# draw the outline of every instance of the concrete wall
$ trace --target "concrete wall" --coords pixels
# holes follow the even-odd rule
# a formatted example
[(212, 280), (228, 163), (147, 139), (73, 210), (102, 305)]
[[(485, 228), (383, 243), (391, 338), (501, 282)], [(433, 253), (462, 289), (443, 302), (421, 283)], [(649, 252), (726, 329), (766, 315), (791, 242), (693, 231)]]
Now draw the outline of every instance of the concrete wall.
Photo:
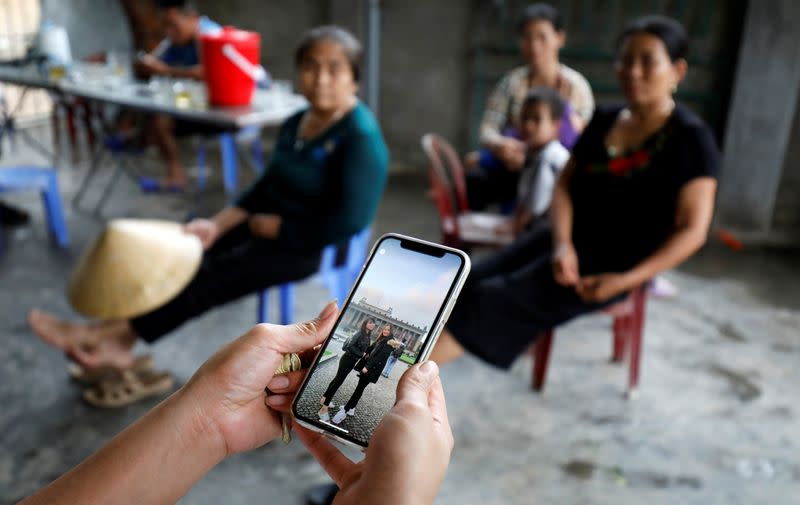
[(110, 51), (129, 51), (131, 47), (131, 38), (128, 30), (128, 26), (119, 2), (115, 0), (42, 0), (42, 19), (52, 21), (66, 28), (70, 36), (70, 42), (73, 58), (79, 59), (97, 52)]
[(718, 206), (718, 222), (756, 241), (770, 241), (778, 192), (785, 166), (789, 160), (792, 174), (796, 168), (787, 154), (792, 152), (789, 141), (793, 135), (792, 131), (800, 86), (800, 36), (795, 28), (800, 15), (800, 3), (793, 0), (766, 0), (750, 3), (730, 110), (721, 178)]
[[(735, 229), (768, 235), (774, 229), (796, 229), (800, 223), (800, 204), (795, 196), (800, 186), (800, 167), (792, 161), (800, 158), (800, 122), (796, 108), (800, 84), (800, 38), (793, 26), (800, 17), (800, 4), (792, 0), (749, 1), (741, 54), (724, 54), (729, 69), (738, 56), (740, 61), (734, 82), (716, 63), (692, 65), (684, 92), (722, 93), (714, 97), (723, 113), (728, 102), (724, 80), (736, 83), (727, 123), (717, 122), (719, 134), (727, 126), (719, 202), (718, 223)], [(502, 2), (447, 0), (432, 2), (405, 0), (383, 0), (380, 90), (380, 119), (396, 164), (422, 168), (424, 159), (417, 143), (424, 132), (435, 131), (452, 140), (462, 152), (470, 146), (470, 126), (479, 108), (473, 105), (475, 49), (481, 46), (513, 43), (513, 21), (525, 2), (520, 0)], [(220, 22), (258, 31), (263, 36), (263, 62), (276, 79), (293, 79), (293, 49), (304, 30), (323, 23), (338, 23), (351, 29), (364, 40), (364, 0), (326, 0), (299, 2), (292, 0), (196, 0), (200, 10)], [(42, 0), (44, 16), (66, 26), (72, 35), (73, 52), (79, 57), (98, 50), (127, 49), (131, 45), (119, 3), (111, 0)], [(583, 47), (593, 40), (599, 52), (607, 51), (622, 22), (640, 11), (644, 4), (599, 0), (595, 3), (553, 1), (566, 12), (566, 23), (573, 45)], [(734, 19), (745, 11), (721, 0), (692, 4), (684, 16), (692, 38), (693, 57), (711, 61), (732, 44), (731, 31), (741, 31)], [(568, 61), (592, 79), (609, 84), (599, 100), (616, 100), (609, 61), (591, 55)], [(519, 63), (512, 51), (487, 63), (486, 73), (500, 72)], [(661, 12), (668, 13), (686, 3), (656, 2)]]
[(200, 0), (195, 2), (199, 10), (221, 24), (234, 26), (258, 32), (262, 38), (262, 63), (276, 79), (293, 79), (293, 50), (305, 29), (325, 22), (326, 11), (325, 6), (326, 2), (318, 1), (313, 2), (288, 0), (230, 0), (226, 1), (208, 0)]
[(401, 0), (388, 0), (383, 2), (383, 13), (380, 92), (381, 96), (381, 123), (385, 134), (391, 145), (393, 157), (396, 161), (419, 164), (424, 158), (418, 141), (425, 132), (436, 132), (462, 145), (467, 129), (468, 88), (467, 83), (468, 64), (467, 55), (471, 8), (470, 2), (459, 0), (440, 0), (436, 2), (412, 2)]
[[(477, 0), (440, 0), (433, 2), (402, 0), (382, 0), (380, 96), (380, 120), (396, 164), (421, 166), (424, 162), (418, 139), (424, 132), (435, 131), (450, 139), (461, 152), (471, 147), (470, 128), (482, 110), (483, 99), (475, 101), (474, 48), (481, 46), (514, 43), (514, 21), (527, 1), (511, 0), (502, 3)], [(222, 24), (229, 24), (259, 32), (263, 41), (262, 62), (276, 79), (293, 79), (293, 50), (304, 30), (320, 24), (335, 23), (349, 28), (364, 40), (364, 0), (324, 0), (299, 2), (294, 0), (195, 0), (199, 10)], [(81, 55), (100, 49), (129, 47), (127, 28), (117, 0), (44, 0), (47, 16), (67, 26), (73, 34), (75, 53)], [(626, 5), (613, 3), (619, 10), (611, 12), (603, 1), (596, 4), (597, 16), (593, 16), (595, 5), (553, 1), (565, 11), (567, 27), (574, 44), (583, 47), (593, 40), (598, 49), (608, 52), (620, 25), (631, 16)], [(719, 25), (726, 12), (725, 4), (712, 0), (717, 13), (713, 18), (705, 38), (692, 38), (700, 53), (714, 53), (725, 38)], [(584, 61), (568, 61), (592, 78), (613, 82), (609, 61)], [(498, 75), (519, 63), (518, 56), (513, 52), (504, 56), (493, 56), (486, 66), (487, 71)], [(708, 88), (713, 76), (698, 67), (691, 71), (691, 88)], [(615, 95), (605, 94), (602, 99), (616, 99)], [(495, 77), (491, 77), (485, 88), (494, 84)]]
[[(436, 131), (460, 143), (466, 138), (467, 124), (467, 52), (472, 3), (461, 0), (442, 0), (435, 2), (410, 2), (406, 0), (383, 0), (382, 5), (382, 30), (380, 88), (380, 120), (396, 164), (421, 164), (423, 159), (418, 140), (425, 132)], [(334, 0), (314, 2), (243, 0), (224, 2), (198, 0), (198, 8), (219, 22), (257, 31), (263, 36), (264, 51), (263, 62), (275, 79), (291, 79), (293, 75), (293, 49), (303, 31), (318, 24), (335, 23), (349, 28), (364, 41), (364, 17), (363, 2), (359, 0)]]
[[(786, 240), (800, 245), (800, 200), (798, 196), (800, 192), (800, 107), (796, 107), (787, 149), (777, 192), (772, 220), (772, 229), (776, 233), (784, 236)], [(800, 95), (797, 102), (800, 103)]]

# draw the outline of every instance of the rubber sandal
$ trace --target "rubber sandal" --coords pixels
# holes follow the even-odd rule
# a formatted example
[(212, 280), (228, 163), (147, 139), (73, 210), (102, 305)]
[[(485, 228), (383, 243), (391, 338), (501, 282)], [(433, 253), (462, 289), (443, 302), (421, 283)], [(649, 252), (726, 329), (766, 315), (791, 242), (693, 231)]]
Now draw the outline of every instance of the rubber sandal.
[(161, 395), (171, 390), (175, 382), (173, 376), (167, 372), (162, 372), (151, 370), (136, 372), (132, 370), (124, 370), (111, 379), (104, 379), (95, 386), (84, 391), (83, 398), (90, 405), (101, 408), (119, 408), (127, 406), (149, 397)]
[[(114, 376), (118, 369), (110, 367), (103, 367), (96, 369), (92, 369), (86, 368), (76, 363), (70, 363), (67, 368), (70, 379), (82, 385), (89, 386), (97, 384), (102, 380)], [(132, 370), (139, 372), (154, 369), (154, 361), (152, 355), (146, 354), (135, 358)]]
[(169, 184), (165, 185), (157, 179), (149, 177), (140, 177), (138, 182), (141, 190), (146, 193), (182, 193), (186, 190), (184, 186)]

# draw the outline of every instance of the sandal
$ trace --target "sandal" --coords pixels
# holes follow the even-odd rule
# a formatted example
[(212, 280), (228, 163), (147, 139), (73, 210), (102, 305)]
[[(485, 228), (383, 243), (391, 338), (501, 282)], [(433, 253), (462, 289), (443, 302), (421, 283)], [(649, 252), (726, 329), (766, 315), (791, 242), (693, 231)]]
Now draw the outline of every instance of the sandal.
[[(80, 384), (87, 386), (91, 386), (97, 384), (102, 380), (114, 376), (119, 370), (112, 367), (86, 368), (76, 363), (70, 363), (67, 368), (70, 379)], [(152, 355), (148, 354), (136, 357), (131, 369), (137, 372), (151, 370), (154, 368), (154, 361)]]
[(84, 391), (83, 397), (86, 402), (93, 406), (103, 408), (119, 408), (132, 404), (149, 397), (163, 394), (171, 390), (174, 385), (174, 377), (167, 372), (161, 372), (153, 370), (136, 371), (130, 370), (124, 370), (111, 379), (105, 379), (95, 386)]
[(139, 177), (139, 183), (140, 189), (145, 193), (184, 193), (186, 189), (185, 185), (181, 185), (169, 183), (165, 183), (157, 179), (150, 177)]

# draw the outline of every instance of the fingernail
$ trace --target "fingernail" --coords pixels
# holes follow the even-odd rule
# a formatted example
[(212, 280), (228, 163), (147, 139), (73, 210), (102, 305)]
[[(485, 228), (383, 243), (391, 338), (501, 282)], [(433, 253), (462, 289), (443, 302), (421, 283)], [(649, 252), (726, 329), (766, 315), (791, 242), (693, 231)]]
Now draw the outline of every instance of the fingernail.
[(284, 395), (272, 395), (267, 397), (267, 403), (271, 406), (280, 406), (286, 404), (288, 400), (288, 396)]
[(289, 385), (289, 380), (287, 376), (281, 375), (277, 375), (269, 382), (268, 387), (271, 391), (286, 389)]
[(338, 308), (338, 299), (334, 299), (328, 302), (319, 316), (319, 319), (324, 320), (331, 316)]
[(435, 362), (431, 361), (425, 361), (420, 367), (420, 372), (427, 376), (433, 376), (438, 374), (438, 366)]

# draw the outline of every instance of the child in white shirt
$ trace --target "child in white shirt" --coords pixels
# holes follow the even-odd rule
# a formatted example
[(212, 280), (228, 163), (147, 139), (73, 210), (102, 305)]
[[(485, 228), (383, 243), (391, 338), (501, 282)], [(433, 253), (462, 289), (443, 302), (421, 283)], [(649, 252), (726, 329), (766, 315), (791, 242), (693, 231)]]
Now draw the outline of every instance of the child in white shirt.
[(549, 209), (556, 180), (569, 159), (569, 151), (559, 142), (559, 130), (565, 107), (563, 98), (552, 88), (533, 88), (526, 97), (521, 108), (520, 127), (523, 140), (528, 146), (525, 163), (518, 187), (517, 204), (511, 226), (515, 236), (533, 226), (535, 222), (545, 217)]

